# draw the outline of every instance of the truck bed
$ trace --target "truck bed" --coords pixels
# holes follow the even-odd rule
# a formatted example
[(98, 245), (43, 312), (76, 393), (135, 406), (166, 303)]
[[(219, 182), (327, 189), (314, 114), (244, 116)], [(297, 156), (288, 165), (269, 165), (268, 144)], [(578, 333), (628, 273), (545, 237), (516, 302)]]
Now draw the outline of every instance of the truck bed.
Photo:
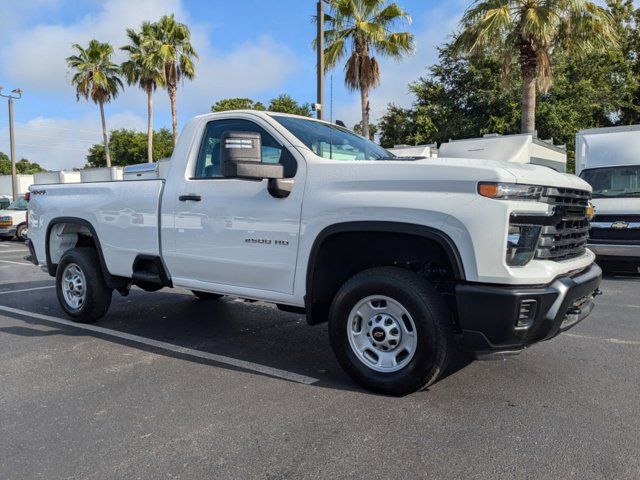
[[(163, 180), (117, 181), (86, 183), (38, 185), (32, 187), (29, 205), (29, 215), (32, 226), (45, 226), (58, 219), (72, 218), (86, 221), (95, 228), (109, 273), (120, 276), (131, 277), (134, 258), (139, 254), (159, 255), (159, 205), (164, 184)], [(46, 246), (47, 228), (32, 228), (29, 235), (34, 245), (39, 265), (46, 266)], [(51, 236), (62, 233), (51, 227)], [(51, 252), (52, 262), (56, 263), (55, 252)]]

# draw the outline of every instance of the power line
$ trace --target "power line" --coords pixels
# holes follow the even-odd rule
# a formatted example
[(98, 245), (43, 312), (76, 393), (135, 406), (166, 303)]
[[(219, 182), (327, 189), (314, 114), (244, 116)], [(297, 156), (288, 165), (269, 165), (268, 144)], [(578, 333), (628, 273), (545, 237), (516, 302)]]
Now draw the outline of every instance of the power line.
[[(17, 136), (27, 136), (43, 138), (55, 139), (59, 140), (61, 139), (60, 137), (44, 135), (35, 134), (27, 133), (21, 133)], [(80, 139), (65, 138), (66, 141), (73, 142), (82, 142), (94, 144), (96, 143), (100, 143), (99, 139), (90, 140)]]
[[(103, 132), (100, 130), (94, 130), (84, 129), (72, 128), (52, 126), (48, 125), (36, 124), (18, 124), (18, 126), (22, 126), (24, 128), (34, 127), (37, 128), (45, 128), (63, 130), (71, 131), (76, 132), (86, 132), (100, 134)], [(5, 124), (9, 122), (0, 120), (0, 123)]]
[[(58, 149), (83, 152), (88, 152), (89, 148), (76, 148), (61, 146), (41, 145), (16, 143), (15, 146), (35, 148), (52, 149)], [(0, 143), (8, 144), (9, 142), (5, 140), (0, 140)]]

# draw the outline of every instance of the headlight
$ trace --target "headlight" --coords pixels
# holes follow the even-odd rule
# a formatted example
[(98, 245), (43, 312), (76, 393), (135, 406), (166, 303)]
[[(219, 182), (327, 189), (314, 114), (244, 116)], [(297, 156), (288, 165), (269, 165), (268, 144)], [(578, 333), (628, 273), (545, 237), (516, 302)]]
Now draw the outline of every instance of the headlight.
[(542, 227), (533, 225), (510, 225), (508, 232), (506, 258), (507, 264), (511, 266), (523, 266), (533, 259), (536, 251), (541, 232)]
[(478, 193), (485, 197), (502, 200), (530, 200), (534, 201), (539, 200), (544, 189), (541, 186), (504, 183), (483, 182), (478, 184)]
[(0, 225), (3, 226), (12, 226), (13, 222), (13, 218), (10, 216), (2, 216), (4, 217), (0, 217)]

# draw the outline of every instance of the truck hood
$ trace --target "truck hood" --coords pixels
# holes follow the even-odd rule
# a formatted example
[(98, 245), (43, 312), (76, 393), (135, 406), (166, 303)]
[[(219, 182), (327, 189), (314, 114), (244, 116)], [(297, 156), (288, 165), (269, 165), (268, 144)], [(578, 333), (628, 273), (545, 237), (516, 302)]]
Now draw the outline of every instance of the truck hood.
[(488, 178), (478, 178), (478, 181), (490, 181), (495, 178), (504, 181), (511, 181), (516, 183), (578, 189), (588, 191), (593, 190), (589, 184), (575, 175), (558, 172), (548, 167), (535, 165), (501, 161), (474, 159), (448, 158), (441, 157), (422, 160), (419, 162), (431, 164), (438, 163), (458, 167), (475, 167), (477, 175), (485, 171)]
[(590, 191), (593, 189), (587, 182), (576, 176), (571, 174), (563, 173), (558, 172), (549, 167), (527, 164), (518, 164), (510, 162), (503, 167), (510, 171), (517, 179), (517, 183), (540, 185), (568, 188)]
[(592, 201), (596, 210), (596, 215), (640, 215), (640, 198), (634, 197), (624, 197), (620, 198), (594, 198)]

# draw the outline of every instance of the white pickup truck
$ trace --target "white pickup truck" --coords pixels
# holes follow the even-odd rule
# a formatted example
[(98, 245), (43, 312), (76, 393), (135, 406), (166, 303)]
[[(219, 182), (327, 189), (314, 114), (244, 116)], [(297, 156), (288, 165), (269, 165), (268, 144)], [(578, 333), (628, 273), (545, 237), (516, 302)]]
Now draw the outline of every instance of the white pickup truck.
[(513, 353), (569, 328), (590, 314), (601, 279), (601, 271), (587, 247), (589, 185), (579, 178), (539, 166), (485, 160), (397, 158), (379, 146), (338, 126), (308, 118), (266, 112), (237, 111), (200, 115), (187, 124), (176, 147), (165, 179), (32, 186), (29, 203), (29, 245), (33, 262), (55, 276), (59, 301), (66, 314), (83, 323), (97, 320), (107, 312), (114, 289), (125, 296), (133, 284), (150, 292), (165, 287), (189, 288), (199, 299), (214, 300), (224, 295), (272, 302), (285, 311), (305, 313), (309, 325), (328, 321), (331, 345), (339, 362), (353, 379), (369, 389), (399, 396), (426, 387), (442, 374), (454, 352), (452, 339), (461, 337), (477, 355)]

